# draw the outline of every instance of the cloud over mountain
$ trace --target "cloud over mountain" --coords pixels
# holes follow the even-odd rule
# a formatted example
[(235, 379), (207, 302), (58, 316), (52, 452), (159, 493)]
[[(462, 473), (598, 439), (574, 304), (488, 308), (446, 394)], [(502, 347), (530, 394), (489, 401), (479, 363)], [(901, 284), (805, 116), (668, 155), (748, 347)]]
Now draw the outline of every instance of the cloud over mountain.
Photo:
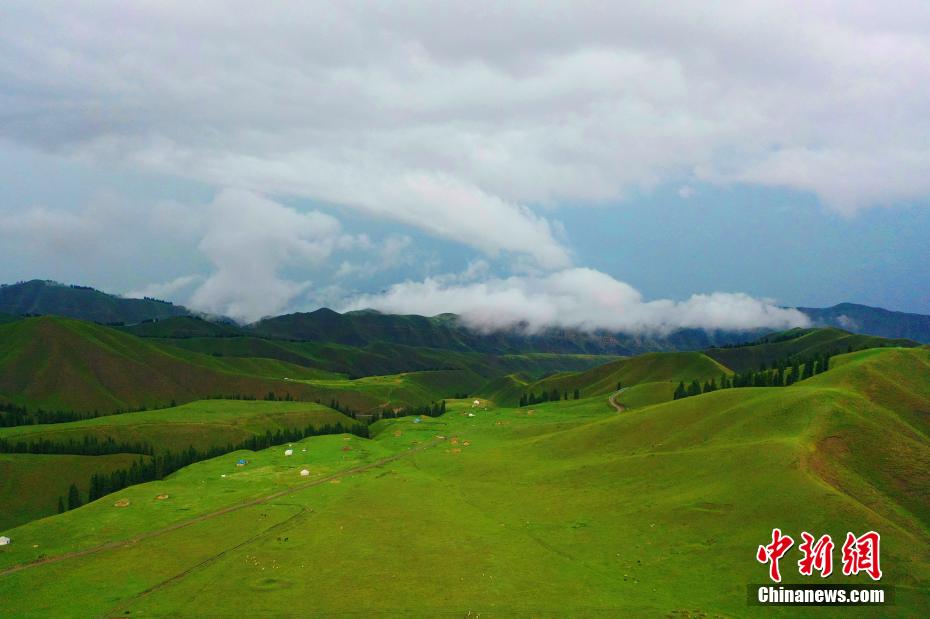
[(346, 309), (372, 308), (390, 313), (434, 315), (448, 312), (460, 314), (468, 326), (485, 331), (524, 325), (530, 333), (548, 327), (567, 327), (590, 331), (600, 329), (633, 333), (666, 333), (681, 328), (690, 328), (738, 330), (761, 328), (781, 329), (809, 325), (809, 319), (797, 310), (779, 307), (769, 300), (761, 300), (739, 293), (696, 294), (684, 301), (659, 300), (647, 301), (631, 286), (594, 269), (572, 268), (541, 276), (516, 276), (505, 278), (493, 278), (479, 282), (464, 282), (456, 278), (432, 278), (422, 281), (396, 284), (381, 294), (360, 296), (352, 301)]

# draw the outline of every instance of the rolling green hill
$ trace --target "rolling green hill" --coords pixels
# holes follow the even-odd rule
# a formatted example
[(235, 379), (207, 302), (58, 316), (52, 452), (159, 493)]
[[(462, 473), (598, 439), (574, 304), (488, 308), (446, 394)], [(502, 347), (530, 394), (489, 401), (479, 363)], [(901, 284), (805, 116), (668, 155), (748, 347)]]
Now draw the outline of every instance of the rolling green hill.
[(257, 357), (277, 359), (290, 363), (354, 377), (396, 374), (404, 372), (446, 369), (465, 369), (489, 378), (508, 372), (520, 371), (539, 377), (558, 371), (586, 369), (616, 358), (608, 355), (533, 353), (500, 355), (414, 347), (379, 341), (359, 348), (346, 345), (309, 342), (276, 340), (251, 337), (193, 337), (184, 339), (154, 339), (157, 343), (226, 359), (233, 357)]
[(0, 504), (4, 505), (0, 512), (0, 530), (5, 530), (27, 522), (56, 514), (58, 497), (67, 497), (70, 485), (75, 484), (86, 497), (90, 476), (96, 473), (109, 473), (116, 470), (127, 468), (140, 457), (133, 454), (118, 454), (94, 456), (47, 454), (12, 454), (0, 453)]
[(107, 294), (86, 286), (71, 286), (44, 280), (33, 280), (14, 284), (0, 285), (0, 312), (16, 315), (58, 315), (101, 323), (131, 322), (189, 314), (188, 309), (163, 301), (152, 299), (130, 299)]
[[(456, 393), (472, 391), (494, 376), (516, 369), (542, 374), (553, 369), (592, 367), (605, 359), (597, 356), (536, 354), (498, 356), (431, 349), (417, 349), (378, 342), (363, 349), (334, 345), (269, 341), (253, 338), (194, 338), (167, 340), (140, 338), (118, 330), (86, 322), (56, 317), (39, 317), (0, 325), (0, 400), (31, 409), (74, 411), (91, 415), (166, 406), (205, 398), (239, 396), (263, 399), (269, 392), (280, 398), (328, 402), (334, 398), (354, 410), (365, 412), (378, 408), (420, 406)], [(386, 378), (351, 382), (341, 373), (366, 376), (398, 372), (398, 366), (423, 372), (405, 372), (403, 379)], [(204, 343), (221, 344), (221, 350), (232, 355), (221, 355)]]
[[(185, 351), (173, 351), (103, 326), (65, 318), (41, 317), (0, 325), (0, 399), (30, 408), (106, 413), (118, 410), (162, 407), (170, 403), (220, 396), (243, 395), (261, 398), (271, 391), (281, 398), (288, 394), (295, 398), (311, 400), (320, 395), (308, 385), (239, 373), (251, 370), (262, 373), (270, 370), (265, 363), (261, 368), (230, 367), (230, 362), (217, 362), (207, 355), (197, 357)], [(273, 368), (289, 372), (300, 372), (301, 368)]]
[[(242, 443), (250, 438), (272, 432), (340, 425), (347, 428), (358, 423), (338, 412), (314, 403), (210, 400), (192, 403), (173, 408), (100, 417), (77, 422), (0, 428), (0, 440), (10, 445), (21, 443), (29, 445), (44, 441), (60, 444), (80, 444), (91, 439), (99, 444), (108, 441), (121, 445), (144, 445), (152, 448), (154, 453), (177, 452), (192, 448), (202, 452)], [(58, 496), (66, 496), (70, 484), (75, 483), (86, 501), (90, 476), (128, 468), (141, 454), (126, 453), (101, 455), (0, 453), (0, 502), (4, 507), (0, 522), (0, 529), (55, 513)]]
[(549, 392), (553, 390), (571, 395), (577, 388), (583, 397), (609, 394), (616, 390), (618, 381), (626, 386), (663, 382), (663, 393), (667, 385), (671, 385), (668, 395), (670, 399), (676, 383), (682, 381), (719, 379), (722, 374), (731, 372), (726, 367), (702, 353), (694, 352), (675, 353), (651, 353), (609, 362), (582, 372), (563, 372), (531, 383), (516, 376), (511, 376), (490, 384), (482, 390), (482, 394), (502, 405), (512, 405), (518, 402), (522, 394)]
[(814, 329), (795, 329), (766, 336), (754, 343), (740, 346), (723, 348), (712, 348), (705, 351), (706, 354), (735, 371), (758, 370), (761, 364), (769, 366), (777, 359), (786, 359), (793, 356), (802, 357), (812, 357), (822, 353), (834, 354), (867, 348), (885, 347), (889, 346), (906, 347), (919, 346), (917, 342), (904, 339), (889, 339), (865, 335), (860, 335), (833, 328), (816, 328)]
[(102, 442), (109, 439), (124, 444), (144, 443), (154, 447), (156, 451), (177, 451), (192, 447), (201, 451), (238, 443), (258, 434), (281, 429), (301, 429), (308, 425), (318, 427), (340, 423), (344, 426), (354, 425), (354, 421), (341, 413), (316, 403), (224, 400), (205, 400), (170, 408), (121, 414), (65, 423), (30, 425), (0, 428), (0, 438), (10, 443), (24, 442), (29, 443), (45, 440), (54, 442), (83, 441), (87, 436)]
[[(930, 455), (930, 437), (911, 415), (930, 409), (927, 380), (930, 349), (888, 349), (838, 356), (832, 370), (790, 387), (729, 389), (618, 413), (604, 406), (604, 396), (542, 404), (530, 410), (489, 407), (469, 418), (470, 405), (453, 403), (445, 416), (416, 424), (409, 418), (380, 421), (373, 440), (331, 436), (301, 440), (299, 458), (285, 458), (281, 449), (234, 453), (188, 467), (165, 480), (131, 487), (79, 509), (6, 531), (14, 543), (0, 551), (0, 610), (6, 614), (167, 615), (200, 611), (218, 614), (331, 614), (343, 612), (411, 616), (450, 614), (612, 616), (796, 616), (799, 609), (751, 607), (746, 605), (746, 585), (766, 581), (767, 568), (755, 561), (756, 546), (767, 543), (775, 526), (799, 540), (801, 530), (842, 539), (846, 532), (880, 531), (883, 583), (896, 587), (894, 606), (855, 609), (861, 616), (926, 616), (930, 611), (930, 495), (926, 473)], [(867, 576), (802, 577), (797, 571), (794, 547), (781, 563), (785, 583), (870, 583)], [(899, 386), (892, 394), (872, 382), (878, 374)], [(848, 616), (849, 608), (816, 608), (817, 615)], [(233, 465), (243, 455), (251, 461), (244, 469)]]
[(194, 316), (177, 316), (159, 319), (152, 319), (126, 326), (121, 326), (120, 329), (128, 333), (141, 337), (176, 338), (205, 337), (230, 337), (247, 335), (244, 331), (233, 324), (222, 322), (210, 321)]

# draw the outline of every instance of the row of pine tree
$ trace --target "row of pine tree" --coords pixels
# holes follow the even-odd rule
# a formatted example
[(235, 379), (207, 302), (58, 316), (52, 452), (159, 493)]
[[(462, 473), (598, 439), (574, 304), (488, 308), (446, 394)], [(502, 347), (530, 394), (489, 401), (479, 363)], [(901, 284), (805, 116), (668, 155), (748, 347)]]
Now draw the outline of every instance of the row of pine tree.
[(674, 393), (674, 400), (715, 391), (719, 389), (749, 387), (778, 387), (789, 386), (797, 382), (804, 380), (829, 369), (830, 354), (821, 354), (805, 358), (793, 357), (783, 360), (777, 360), (769, 367), (762, 363), (758, 371), (749, 370), (729, 376), (722, 373), (719, 384), (713, 379), (702, 384), (694, 379), (687, 387), (682, 380), (677, 387)]

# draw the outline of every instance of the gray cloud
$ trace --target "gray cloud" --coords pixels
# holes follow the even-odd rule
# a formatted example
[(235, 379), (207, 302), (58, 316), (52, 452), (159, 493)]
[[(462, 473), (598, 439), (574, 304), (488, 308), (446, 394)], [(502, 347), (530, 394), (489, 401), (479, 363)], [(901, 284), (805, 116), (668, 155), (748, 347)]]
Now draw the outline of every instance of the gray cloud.
[(811, 2), (790, 6), (774, 1), (733, 4), (539, 3), (264, 3), (259, 15), (245, 2), (61, 4), (52, 11), (30, 2), (7, 7), (0, 31), (0, 135), (89, 162), (119, 162), (196, 179), (222, 187), (242, 187), (268, 194), (304, 196), (394, 219), (495, 256), (502, 251), (544, 269), (566, 269), (572, 260), (557, 222), (525, 206), (613, 200), (664, 181), (746, 182), (811, 191), (842, 214), (930, 194), (930, 36), (930, 12), (922, 1), (895, 4)]
[(809, 319), (800, 311), (778, 307), (773, 301), (756, 299), (740, 293), (697, 294), (684, 301), (659, 300), (647, 301), (631, 286), (594, 269), (574, 268), (543, 275), (488, 279), (481, 282), (463, 282), (460, 276), (432, 278), (419, 282), (400, 282), (381, 294), (360, 296), (349, 303), (346, 309), (372, 308), (391, 313), (434, 315), (447, 312), (459, 313), (468, 325), (479, 330), (492, 331), (525, 323), (530, 332), (553, 326), (576, 328), (588, 331), (602, 329), (635, 333), (666, 333), (679, 328), (727, 329), (786, 328), (809, 325)]

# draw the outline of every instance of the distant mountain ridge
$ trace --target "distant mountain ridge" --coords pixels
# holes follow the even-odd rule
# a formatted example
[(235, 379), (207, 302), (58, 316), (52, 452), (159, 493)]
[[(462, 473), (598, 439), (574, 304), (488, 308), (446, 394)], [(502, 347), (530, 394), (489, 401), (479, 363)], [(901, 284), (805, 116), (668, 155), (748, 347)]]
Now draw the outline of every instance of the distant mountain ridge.
[(191, 314), (186, 308), (164, 301), (149, 298), (139, 299), (124, 298), (102, 292), (90, 287), (64, 284), (46, 280), (31, 280), (14, 284), (0, 285), (0, 313), (15, 315), (56, 315), (105, 324), (122, 323), (133, 323), (149, 320)]
[[(698, 350), (753, 340), (773, 330), (731, 331), (678, 330), (666, 336), (552, 328), (531, 335), (518, 328), (488, 333), (477, 332), (463, 325), (456, 314), (442, 314), (432, 317), (386, 314), (371, 310), (340, 313), (327, 308), (266, 318), (248, 326), (239, 326), (226, 319), (206, 319), (182, 306), (154, 299), (130, 299), (112, 295), (85, 286), (71, 286), (43, 280), (0, 286), (0, 315), (57, 315), (106, 324), (124, 324), (126, 330), (138, 336), (168, 338), (255, 336), (275, 339), (310, 341), (359, 346), (382, 342), (413, 346), (501, 354), (520, 352), (537, 352), (629, 355), (652, 351)], [(830, 326), (857, 333), (890, 338), (904, 338), (930, 344), (930, 316), (889, 310), (850, 303), (842, 303), (829, 308), (796, 308), (809, 316), (815, 326)]]
[(652, 351), (693, 350), (751, 340), (769, 330), (707, 332), (700, 329), (679, 330), (664, 337), (656, 335), (616, 333), (607, 331), (586, 332), (574, 329), (552, 328), (529, 334), (519, 327), (486, 333), (469, 329), (453, 314), (443, 314), (432, 317), (384, 314), (371, 310), (355, 311), (342, 314), (326, 308), (312, 312), (289, 314), (266, 319), (249, 326), (248, 330), (260, 336), (279, 339), (323, 341), (353, 346), (364, 346), (381, 340), (403, 345), (500, 354), (526, 352), (629, 355)]
[(930, 316), (919, 314), (892, 311), (880, 308), (850, 303), (842, 303), (828, 308), (796, 308), (809, 316), (815, 326), (831, 326), (853, 332), (890, 338), (906, 338), (930, 344)]

